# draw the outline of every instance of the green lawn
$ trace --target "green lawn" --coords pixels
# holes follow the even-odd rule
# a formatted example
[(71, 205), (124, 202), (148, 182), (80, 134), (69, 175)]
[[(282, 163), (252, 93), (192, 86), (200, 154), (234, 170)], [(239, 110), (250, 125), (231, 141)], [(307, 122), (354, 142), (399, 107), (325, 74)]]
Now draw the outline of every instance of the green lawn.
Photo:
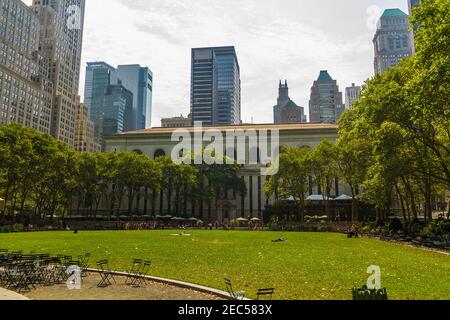
[[(379, 265), (382, 271), (382, 285), (387, 288), (391, 299), (450, 299), (450, 256), (399, 245), (368, 239), (348, 239), (343, 234), (310, 233), (200, 231), (192, 231), (192, 237), (175, 237), (170, 235), (178, 231), (117, 231), (115, 232), (81, 232), (77, 234), (66, 232), (7, 234), (0, 234), (0, 248), (30, 251), (44, 253), (76, 255), (90, 252), (93, 256), (91, 262), (105, 258), (110, 259), (112, 267), (117, 270), (126, 270), (133, 258), (144, 258), (153, 261), (151, 275), (165, 277), (213, 287), (224, 290), (223, 277), (231, 278), (235, 284), (235, 290), (245, 290), (250, 298), (254, 298), (257, 287), (276, 287), (275, 299), (351, 299), (351, 287), (361, 287), (367, 280), (366, 270), (371, 265)], [(289, 239), (288, 243), (274, 243), (270, 241), (282, 237)]]

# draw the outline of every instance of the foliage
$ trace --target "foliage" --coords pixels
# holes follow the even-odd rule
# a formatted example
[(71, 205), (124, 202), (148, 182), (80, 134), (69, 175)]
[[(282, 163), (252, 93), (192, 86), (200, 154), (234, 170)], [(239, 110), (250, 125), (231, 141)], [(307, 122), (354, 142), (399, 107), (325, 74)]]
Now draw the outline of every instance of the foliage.
[(435, 221), (430, 224), (424, 229), (423, 230), (421, 235), (424, 237), (434, 239), (439, 239), (443, 240), (450, 241), (450, 220), (442, 219), (438, 219), (440, 220)]
[(392, 218), (389, 225), (389, 231), (396, 233), (403, 230), (404, 229), (401, 220), (397, 218)]

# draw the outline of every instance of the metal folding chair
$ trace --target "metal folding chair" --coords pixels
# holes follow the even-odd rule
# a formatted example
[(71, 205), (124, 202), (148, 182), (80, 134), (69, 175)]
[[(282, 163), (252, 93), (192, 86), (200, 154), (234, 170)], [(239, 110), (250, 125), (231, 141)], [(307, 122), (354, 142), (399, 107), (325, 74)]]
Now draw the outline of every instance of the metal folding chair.
[(115, 284), (116, 282), (114, 276), (109, 266), (109, 261), (107, 260), (102, 260), (97, 262), (97, 267), (100, 271), (101, 280), (97, 286), (101, 288), (104, 287), (111, 286), (112, 284), (111, 279)]
[(275, 289), (273, 288), (268, 288), (266, 289), (258, 289), (257, 296), (257, 300), (261, 300), (262, 297), (267, 297), (270, 298), (265, 300), (272, 300)]
[(134, 259), (132, 265), (131, 269), (128, 271), (126, 272), (128, 273), (125, 284), (128, 285), (133, 285), (135, 281), (136, 278), (138, 277), (140, 269), (141, 269), (143, 261), (142, 259)]
[(239, 291), (237, 292), (233, 290), (233, 288), (231, 280), (227, 279), (225, 279), (225, 282), (227, 290), (230, 295), (231, 298), (235, 300), (243, 300), (245, 297), (245, 292), (243, 291)]
[(147, 276), (150, 270), (151, 265), (151, 261), (145, 261), (142, 266), (141, 270), (139, 270), (138, 275), (134, 280), (132, 284), (133, 286), (138, 287), (146, 284), (147, 280), (145, 277)]

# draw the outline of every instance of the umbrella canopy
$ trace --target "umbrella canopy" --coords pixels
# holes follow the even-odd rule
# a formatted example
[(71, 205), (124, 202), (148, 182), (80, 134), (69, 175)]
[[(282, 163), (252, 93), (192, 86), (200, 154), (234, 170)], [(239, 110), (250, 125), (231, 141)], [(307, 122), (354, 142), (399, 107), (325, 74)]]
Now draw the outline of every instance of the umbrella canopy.
[(183, 218), (179, 217), (174, 217), (170, 219), (173, 220), (180, 221), (185, 220)]
[(157, 215), (156, 218), (159, 219), (170, 219), (173, 217), (171, 215), (161, 216), (162, 215)]
[(198, 219), (194, 217), (189, 218), (191, 219), (187, 219), (190, 221), (198, 221)]
[(309, 196), (306, 200), (311, 201), (325, 201), (323, 200), (328, 201), (333, 200), (333, 198), (330, 198), (326, 196), (320, 195), (313, 195)]
[(236, 220), (239, 222), (244, 222), (248, 221), (248, 219), (241, 217)]
[(345, 194), (342, 195), (335, 199), (337, 201), (348, 201), (352, 200), (352, 197), (349, 196)]
[(263, 221), (261, 219), (254, 217), (256, 218), (252, 218), (251, 221)]

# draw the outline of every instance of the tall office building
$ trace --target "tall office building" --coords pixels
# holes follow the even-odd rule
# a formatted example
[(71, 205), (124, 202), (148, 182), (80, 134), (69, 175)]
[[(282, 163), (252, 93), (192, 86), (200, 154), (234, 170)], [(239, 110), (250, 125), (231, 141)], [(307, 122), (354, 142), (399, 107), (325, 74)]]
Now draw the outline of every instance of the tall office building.
[(75, 133), (75, 149), (79, 152), (97, 152), (101, 151), (101, 146), (100, 139), (97, 138), (95, 134), (95, 126), (93, 122), (89, 118), (88, 108), (82, 103), (78, 103)]
[[(415, 31), (417, 30), (417, 26), (414, 26), (412, 30), (410, 32), (410, 39), (412, 51), (413, 55), (414, 54), (416, 53), (415, 38)], [(410, 17), (414, 8), (420, 6), (420, 0), (408, 0), (409, 13)]]
[(138, 65), (119, 65), (116, 71), (118, 77), (121, 81), (123, 86), (133, 93), (132, 123), (130, 125), (129, 130), (139, 130), (151, 127), (153, 82), (153, 73), (149, 68)]
[(76, 114), (78, 106), (77, 100), (79, 87), (80, 69), (83, 34), (85, 5), (85, 0), (34, 0), (32, 7), (39, 18), (40, 24), (40, 31), (39, 44), (42, 55), (49, 60), (50, 70), (49, 77), (53, 84), (53, 101), (51, 123), (51, 134), (57, 139), (66, 143), (71, 147), (74, 147)]
[(279, 87), (279, 95), (277, 100), (277, 104), (274, 108), (274, 123), (277, 124), (298, 123), (302, 123), (307, 122), (306, 117), (304, 113), (304, 108), (297, 105), (290, 99), (289, 95), (289, 91), (287, 79), (283, 85), (280, 80)]
[(48, 61), (39, 51), (39, 20), (30, 7), (19, 0), (1, 0), (0, 5), (0, 124), (18, 123), (46, 134), (50, 134), (53, 88), (48, 73)]
[(235, 48), (233, 47), (217, 47), (213, 48), (200, 48), (192, 49), (191, 66), (191, 111), (193, 122), (203, 122), (204, 125), (233, 125), (241, 123), (241, 90), (240, 69)]
[(320, 72), (319, 78), (315, 81), (311, 90), (311, 97), (309, 102), (310, 114), (310, 122), (335, 124), (345, 109), (343, 102), (342, 92), (340, 92), (336, 80), (333, 80), (327, 71), (325, 70)]
[(108, 69), (108, 80), (110, 75), (115, 72), (115, 68), (104, 62), (88, 62), (86, 68), (85, 78), (84, 97), (84, 104), (87, 108), (89, 113), (90, 113), (92, 105), (94, 85), (94, 74), (97, 69)]
[(399, 9), (386, 9), (378, 22), (377, 29), (373, 42), (375, 51), (375, 60), (374, 65), (376, 74), (381, 74), (391, 67), (397, 66), (403, 59), (412, 56), (412, 49), (410, 39), (408, 15)]
[(347, 87), (345, 90), (345, 103), (346, 109), (350, 109), (353, 108), (353, 103), (358, 100), (359, 100), (361, 93), (361, 87), (359, 86), (357, 86), (353, 83), (351, 87)]
[(104, 62), (95, 62), (87, 64), (85, 92), (85, 103), (90, 115), (90, 120), (94, 122), (97, 135), (114, 134), (134, 130), (133, 124), (136, 122), (133, 116), (133, 93), (123, 86), (117, 75), (116, 69)]
[(93, 95), (93, 79), (95, 70), (102, 69), (108, 69), (107, 74), (111, 84), (118, 84), (120, 80), (120, 84), (133, 93), (133, 104), (130, 112), (127, 116), (128, 121), (125, 127), (126, 131), (131, 131), (144, 129), (151, 126), (152, 102), (153, 80), (153, 75), (150, 69), (146, 67), (142, 67), (138, 65), (122, 65), (116, 68), (104, 62), (89, 62), (86, 67), (85, 90), (84, 94), (85, 100), (85, 106), (91, 111)]

